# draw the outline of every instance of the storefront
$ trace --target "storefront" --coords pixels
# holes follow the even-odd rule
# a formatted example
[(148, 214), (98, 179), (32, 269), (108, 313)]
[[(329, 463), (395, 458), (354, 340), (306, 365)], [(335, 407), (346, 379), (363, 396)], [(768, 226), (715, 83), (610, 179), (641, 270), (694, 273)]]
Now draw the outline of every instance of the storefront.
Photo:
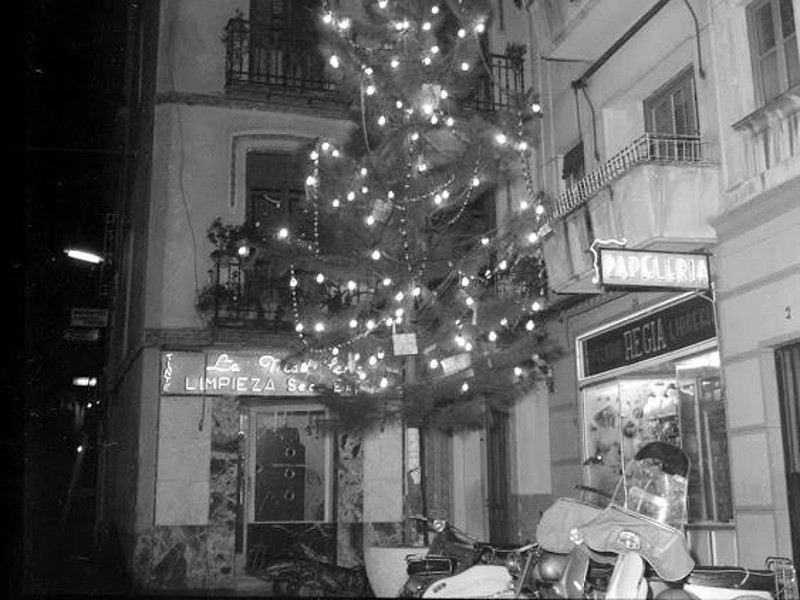
[(701, 564), (734, 564), (737, 556), (726, 422), (726, 405), (716, 333), (716, 317), (712, 298), (707, 292), (690, 292), (678, 295), (578, 336), (576, 340), (577, 370), (580, 393), (580, 416), (581, 444), (584, 484), (611, 492), (627, 463), (646, 441), (659, 440), (680, 445), (690, 458), (687, 538)]

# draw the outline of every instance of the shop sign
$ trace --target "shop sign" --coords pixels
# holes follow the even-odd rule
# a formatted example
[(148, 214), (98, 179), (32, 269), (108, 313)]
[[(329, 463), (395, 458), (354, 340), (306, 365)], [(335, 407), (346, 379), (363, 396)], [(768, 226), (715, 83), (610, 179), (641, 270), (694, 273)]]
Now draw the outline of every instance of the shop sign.
[(71, 308), (71, 326), (75, 327), (106, 328), (108, 321), (108, 310), (104, 309), (77, 307)]
[(579, 341), (582, 358), (582, 377), (589, 377), (631, 365), (700, 343), (716, 337), (715, 317), (711, 300), (704, 296), (697, 295), (684, 300), (583, 339)]
[(685, 290), (707, 290), (710, 286), (708, 255), (699, 253), (687, 253), (635, 250), (602, 247), (598, 249), (599, 257), (597, 266), (599, 279), (602, 286), (621, 288), (633, 287), (640, 288), (661, 288)]
[(345, 394), (353, 392), (336, 380), (336, 375), (344, 372), (344, 366), (334, 362), (327, 364), (312, 360), (293, 360), (278, 352), (226, 351), (192, 352), (162, 352), (161, 363), (161, 394), (182, 395), (216, 395), (233, 396), (244, 395), (267, 396), (315, 396), (322, 384), (338, 393)]

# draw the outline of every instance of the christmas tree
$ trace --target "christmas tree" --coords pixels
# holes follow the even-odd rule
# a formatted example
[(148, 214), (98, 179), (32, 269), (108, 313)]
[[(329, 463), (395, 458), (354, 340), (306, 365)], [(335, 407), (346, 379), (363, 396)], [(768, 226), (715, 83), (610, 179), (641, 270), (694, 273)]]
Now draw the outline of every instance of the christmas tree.
[[(234, 227), (215, 222), (208, 235), (221, 253), (240, 254), (280, 277), (304, 354), (327, 368), (331, 377), (315, 386), (339, 430), (360, 431), (395, 421), (449, 431), (482, 428), (487, 409), (509, 407), (533, 382), (547, 375), (547, 362), (555, 350), (535, 325), (545, 302), (546, 274), (535, 238), (545, 207), (533, 196), (528, 145), (538, 112), (531, 91), (506, 89), (491, 80), (492, 73), (483, 44), (490, 15), (486, 3), (477, 1), (370, 0), (352, 15), (324, 6), (321, 14), (322, 50), (332, 80), (353, 111), (352, 135), (343, 143), (320, 138), (310, 150), (306, 192), (291, 223), (256, 224)], [(523, 196), (513, 217), (495, 227), (494, 188), (508, 180), (523, 181)], [(504, 95), (495, 110), (475, 110), (482, 90)], [(511, 47), (506, 52), (521, 65), (525, 48)]]

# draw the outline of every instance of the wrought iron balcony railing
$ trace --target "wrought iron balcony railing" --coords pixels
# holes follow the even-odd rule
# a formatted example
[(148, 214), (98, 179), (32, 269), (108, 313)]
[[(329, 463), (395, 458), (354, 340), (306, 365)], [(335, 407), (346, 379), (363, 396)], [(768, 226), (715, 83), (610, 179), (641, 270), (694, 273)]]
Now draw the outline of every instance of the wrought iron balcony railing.
[[(226, 47), (226, 89), (266, 88), (287, 93), (314, 93), (333, 100), (336, 96), (336, 85), (325, 75), (325, 64), (317, 49), (319, 40), (317, 33), (313, 30), (298, 30), (259, 24), (237, 17), (230, 20), (226, 27), (224, 39)], [(524, 93), (524, 80), (523, 57), (516, 55), (486, 54), (485, 58), (490, 74), (486, 73), (478, 80), (475, 91), (462, 102), (462, 107), (483, 111), (493, 111), (511, 107), (514, 95)]]
[(559, 219), (575, 210), (604, 188), (637, 166), (645, 163), (675, 165), (708, 165), (713, 163), (710, 143), (696, 136), (645, 133), (614, 155), (607, 161), (590, 172), (554, 199), (550, 217), (554, 219)]
[(302, 92), (314, 91), (329, 94), (334, 92), (334, 84), (325, 76), (325, 65), (317, 50), (318, 38), (315, 31), (256, 24), (236, 16), (228, 22), (225, 33), (226, 55), (226, 84), (228, 88), (241, 84), (252, 86), (266, 86), (287, 91)]

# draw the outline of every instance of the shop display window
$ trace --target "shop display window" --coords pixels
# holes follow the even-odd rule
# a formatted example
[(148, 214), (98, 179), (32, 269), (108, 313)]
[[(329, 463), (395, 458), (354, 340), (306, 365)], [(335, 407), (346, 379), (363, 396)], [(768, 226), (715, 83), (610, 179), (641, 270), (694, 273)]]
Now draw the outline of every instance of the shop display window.
[(718, 352), (712, 352), (671, 361), (627, 374), (606, 382), (589, 385), (583, 388), (584, 478), (587, 485), (611, 494), (623, 471), (641, 446), (648, 442), (657, 440), (679, 445), (690, 459), (688, 514), (689, 522), (731, 522), (733, 517), (724, 402), (721, 383)]

